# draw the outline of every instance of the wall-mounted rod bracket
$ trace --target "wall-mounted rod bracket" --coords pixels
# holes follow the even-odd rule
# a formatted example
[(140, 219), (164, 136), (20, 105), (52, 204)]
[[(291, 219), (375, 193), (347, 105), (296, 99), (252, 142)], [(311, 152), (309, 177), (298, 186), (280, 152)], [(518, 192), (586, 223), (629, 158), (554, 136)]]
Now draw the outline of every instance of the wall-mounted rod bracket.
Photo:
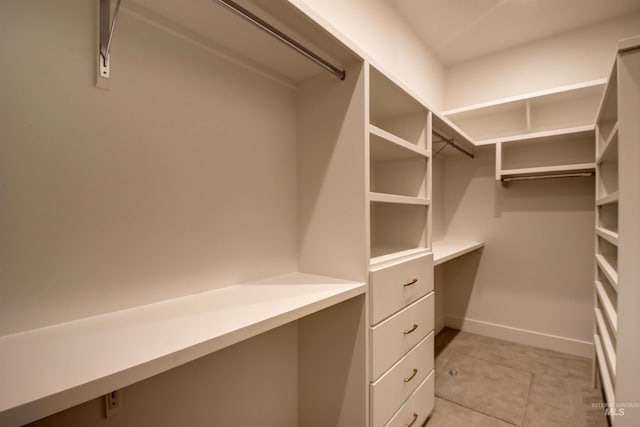
[(473, 158), (475, 157), (473, 152), (469, 151), (457, 144), (453, 138), (448, 138), (446, 137), (434, 130), (433, 134), (440, 138), (440, 141), (433, 141), (436, 142), (443, 142), (468, 156), (468, 157)]
[(345, 70), (340, 69), (287, 35), (262, 19), (249, 11), (238, 4), (231, 0), (214, 0), (219, 4), (248, 22), (252, 24), (281, 42), (336, 76), (341, 80), (345, 79), (346, 74)]
[(99, 42), (98, 65), (98, 78), (108, 79), (110, 76), (110, 50), (120, 5), (120, 0), (116, 0), (115, 10), (112, 19), (111, 16), (110, 0), (100, 0), (99, 17)]

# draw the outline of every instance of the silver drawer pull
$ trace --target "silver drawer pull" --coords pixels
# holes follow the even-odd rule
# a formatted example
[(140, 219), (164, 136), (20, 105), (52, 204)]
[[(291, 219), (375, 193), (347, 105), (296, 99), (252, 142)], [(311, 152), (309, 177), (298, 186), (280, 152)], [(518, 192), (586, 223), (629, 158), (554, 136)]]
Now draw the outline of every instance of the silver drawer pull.
[(412, 279), (411, 281), (403, 283), (403, 287), (411, 286), (412, 285), (418, 282), (418, 279), (416, 278)]
[(405, 377), (403, 380), (404, 382), (408, 382), (412, 380), (416, 375), (418, 373), (418, 369), (414, 368), (412, 373), (409, 377)]
[(403, 334), (407, 335), (411, 333), (417, 329), (419, 325), (414, 323), (412, 327), (412, 328), (403, 331)]
[(405, 426), (403, 427), (412, 427), (415, 422), (416, 422), (418, 418), (418, 414), (414, 412), (413, 414), (413, 418), (411, 422), (409, 424), (405, 424)]

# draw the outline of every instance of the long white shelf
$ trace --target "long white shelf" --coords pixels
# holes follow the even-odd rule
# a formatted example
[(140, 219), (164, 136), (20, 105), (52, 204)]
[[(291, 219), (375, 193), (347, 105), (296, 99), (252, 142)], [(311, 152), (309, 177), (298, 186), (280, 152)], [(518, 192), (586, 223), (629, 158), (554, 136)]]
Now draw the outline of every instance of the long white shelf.
[(450, 260), (468, 253), (484, 246), (484, 242), (470, 241), (452, 241), (444, 240), (442, 241), (436, 241), (432, 242), (432, 250), (434, 257), (434, 267)]
[(598, 297), (611, 327), (614, 332), (617, 332), (617, 313), (607, 293), (604, 288), (605, 284), (604, 286), (600, 281), (595, 281), (595, 286)]
[(598, 334), (601, 338), (601, 342), (611, 374), (615, 379), (616, 373), (616, 355), (614, 346), (612, 341), (609, 335), (602, 312), (599, 308), (595, 308), (594, 313), (599, 334)]
[(597, 206), (601, 206), (609, 204), (618, 202), (619, 198), (619, 194), (617, 191), (606, 196), (600, 198), (596, 200), (596, 204)]
[(512, 142), (534, 140), (541, 140), (555, 137), (571, 135), (576, 135), (593, 132), (595, 129), (595, 125), (586, 125), (574, 127), (525, 133), (514, 135), (484, 139), (475, 141), (475, 145), (489, 145), (501, 142), (505, 143), (508, 142)]
[(596, 254), (596, 260), (601, 270), (607, 278), (617, 292), (618, 286), (618, 273), (608, 260), (601, 254)]
[(0, 337), (0, 426), (19, 426), (155, 375), (282, 325), (364, 293), (366, 284), (300, 273), (293, 273), (266, 280), (223, 288), (202, 293), (11, 335)]
[(608, 369), (607, 369), (605, 357), (599, 334), (594, 334), (594, 342), (596, 353), (597, 363), (600, 373), (602, 384), (607, 402), (611, 403), (615, 402), (615, 397), (612, 383), (610, 374)]
[(596, 231), (597, 235), (603, 238), (612, 244), (617, 246), (618, 244), (618, 233), (610, 230), (603, 227), (596, 227)]
[(429, 154), (426, 149), (403, 139), (372, 124), (369, 124), (369, 130), (370, 134), (374, 135), (387, 141), (397, 146), (410, 151), (414, 153), (425, 157), (429, 157)]
[(399, 195), (373, 192), (369, 192), (369, 199), (371, 202), (394, 203), (399, 204), (418, 205), (422, 205), (426, 206), (430, 204), (429, 199), (422, 197), (416, 197)]
[(587, 172), (593, 172), (595, 169), (595, 163), (582, 163), (580, 164), (572, 164), (553, 166), (536, 167), (515, 169), (502, 169), (500, 172), (501, 177), (504, 178), (522, 176), (541, 176), (555, 174), (563, 174)]
[(599, 86), (605, 86), (607, 82), (607, 79), (597, 79), (591, 81), (564, 86), (551, 89), (532, 92), (525, 94), (508, 97), (486, 102), (465, 106), (440, 112), (445, 116), (451, 116), (458, 115), (462, 113), (468, 113), (492, 107), (521, 102), (533, 99), (538, 98), (556, 95), (568, 92), (577, 91)]

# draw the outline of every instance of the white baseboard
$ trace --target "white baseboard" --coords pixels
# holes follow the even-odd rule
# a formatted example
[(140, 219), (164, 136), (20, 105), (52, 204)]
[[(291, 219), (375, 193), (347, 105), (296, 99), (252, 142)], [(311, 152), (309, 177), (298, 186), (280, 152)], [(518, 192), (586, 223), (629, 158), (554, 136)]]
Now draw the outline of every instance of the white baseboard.
[(446, 324), (446, 320), (444, 315), (435, 319), (435, 327), (434, 325), (435, 333), (436, 335), (442, 331), (445, 328)]
[(592, 359), (594, 350), (593, 343), (569, 338), (563, 337), (487, 322), (455, 316), (451, 316), (447, 315), (445, 319), (445, 325), (452, 328), (521, 344), (533, 346)]

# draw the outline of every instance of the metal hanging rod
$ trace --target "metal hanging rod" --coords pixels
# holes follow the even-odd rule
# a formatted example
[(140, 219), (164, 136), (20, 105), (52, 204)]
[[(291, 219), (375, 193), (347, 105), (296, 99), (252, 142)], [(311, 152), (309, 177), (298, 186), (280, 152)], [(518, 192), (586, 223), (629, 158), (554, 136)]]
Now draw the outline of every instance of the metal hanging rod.
[(444, 136), (438, 132), (434, 130), (431, 132), (441, 139), (441, 141), (436, 141), (439, 142), (443, 142), (447, 144), (468, 156), (471, 158), (475, 158), (474, 153), (469, 151), (457, 144), (456, 144), (454, 139), (452, 138), (448, 138)]
[(583, 172), (579, 173), (559, 174), (545, 175), (541, 175), (521, 176), (500, 178), (503, 183), (512, 181), (529, 180), (546, 179), (559, 178), (582, 177), (590, 177), (596, 174), (593, 172)]
[(345, 79), (346, 74), (345, 70), (340, 69), (296, 41), (268, 23), (236, 3), (231, 0), (214, 0), (216, 2), (267, 33), (278, 40), (309, 59), (319, 65), (326, 70), (335, 75), (341, 80)]
[(110, 76), (110, 50), (119, 11), (121, 0), (116, 0), (116, 4), (113, 17), (111, 19), (110, 6), (110, 0), (100, 0), (99, 38), (100, 40), (98, 60), (98, 77), (108, 79)]

